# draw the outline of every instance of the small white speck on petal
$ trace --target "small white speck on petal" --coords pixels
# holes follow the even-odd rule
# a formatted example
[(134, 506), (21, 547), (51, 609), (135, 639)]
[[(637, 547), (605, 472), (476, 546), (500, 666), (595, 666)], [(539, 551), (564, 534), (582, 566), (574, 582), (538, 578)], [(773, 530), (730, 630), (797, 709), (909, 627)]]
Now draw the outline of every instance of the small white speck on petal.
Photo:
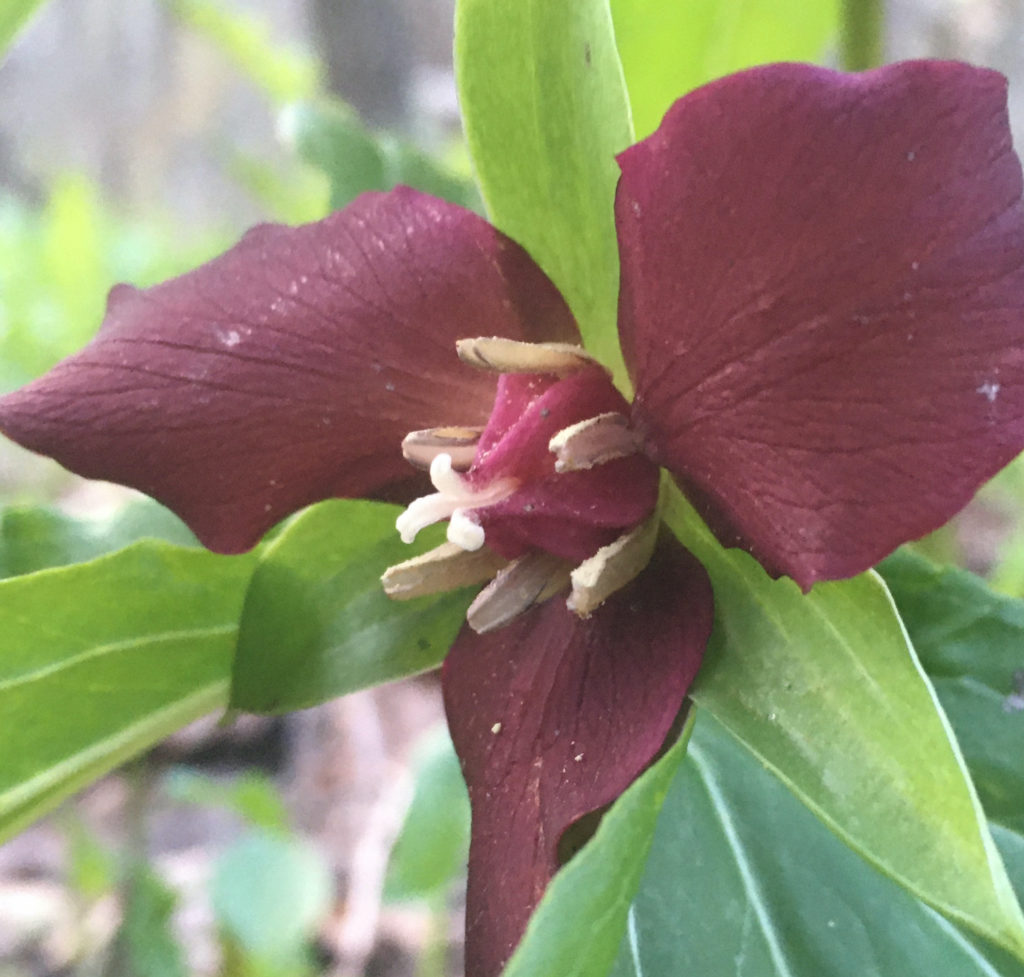
[(989, 403), (994, 403), (1001, 389), (1001, 385), (997, 382), (989, 380), (985, 382), (976, 388), (976, 392), (986, 398)]

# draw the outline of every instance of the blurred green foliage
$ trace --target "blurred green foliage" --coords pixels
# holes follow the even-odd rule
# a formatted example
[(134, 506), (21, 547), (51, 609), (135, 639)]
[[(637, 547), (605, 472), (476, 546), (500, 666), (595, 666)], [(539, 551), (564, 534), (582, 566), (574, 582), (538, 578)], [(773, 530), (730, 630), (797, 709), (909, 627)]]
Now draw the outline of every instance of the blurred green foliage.
[(470, 819), (468, 797), (457, 757), (446, 729), (442, 728), (425, 737), (420, 744), (414, 763), (415, 788), (403, 826), (392, 850), (384, 892), (385, 898), (391, 900), (428, 899), (444, 896), (463, 875), (468, 854)]
[(179, 768), (170, 772), (166, 782), (166, 789), (171, 797), (180, 802), (207, 807), (222, 807), (232, 811), (251, 825), (269, 833), (288, 834), (288, 816), (282, 799), (276, 787), (268, 777), (256, 771), (245, 772), (229, 780), (211, 777), (192, 769)]
[(223, 0), (161, 0), (179, 21), (210, 42), (230, 60), (237, 70), (276, 103), (308, 98), (322, 88), (322, 66), (319, 60), (308, 53), (293, 47), (289, 47), (273, 36), (273, 29), (267, 21)]
[(58, 360), (79, 348), (93, 335), (102, 318), (107, 290), (118, 280), (144, 286), (177, 274), (222, 250), (228, 243), (224, 235), (213, 231), (191, 236), (152, 216), (135, 221), (117, 217), (102, 203), (98, 189), (81, 175), (67, 174), (55, 182), (43, 209), (34, 209), (9, 199), (0, 201), (0, 364), (0, 392), (8, 391), (45, 371)]
[(42, 4), (44, 0), (4, 0), (0, 5), (0, 60), (2, 60), (4, 53), (19, 31), (27, 22), (31, 16)]
[(333, 886), (327, 866), (309, 846), (295, 838), (254, 829), (230, 847), (218, 860), (211, 886), (212, 903), (227, 945), (227, 974), (243, 977), (300, 977), (314, 972), (310, 952), (312, 940), (331, 907)]
[(330, 209), (340, 208), (364, 191), (389, 189), (399, 184), (404, 184), (473, 209), (483, 210), (479, 194), (472, 181), (453, 172), (445, 163), (422, 152), (408, 141), (387, 133), (374, 133), (363, 124), (353, 110), (338, 99), (324, 97), (314, 101), (299, 102), (286, 108), (281, 117), (281, 130), (300, 157), (326, 174), (330, 182)]

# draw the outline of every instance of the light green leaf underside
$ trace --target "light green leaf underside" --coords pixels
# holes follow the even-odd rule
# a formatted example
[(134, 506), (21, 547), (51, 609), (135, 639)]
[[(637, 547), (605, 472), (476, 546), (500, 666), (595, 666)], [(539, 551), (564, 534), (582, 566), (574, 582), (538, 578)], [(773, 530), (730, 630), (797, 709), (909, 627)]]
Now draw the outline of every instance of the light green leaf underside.
[(1024, 601), (994, 592), (979, 578), (963, 570), (938, 566), (904, 549), (886, 560), (880, 567), (925, 668), (954, 727), (988, 817), (1024, 834), (1024, 691), (1021, 687), (1024, 664)]
[(183, 546), (199, 546), (194, 536), (174, 513), (150, 499), (140, 499), (130, 502), (111, 516), (104, 518), (76, 519), (54, 509), (41, 506), (22, 506), (0, 510), (0, 579), (21, 575), (72, 563), (82, 563), (125, 547), (144, 538), (161, 539)]
[(998, 951), (972, 943), (957, 927), (877, 871), (843, 844), (706, 711), (700, 712), (686, 760), (672, 784), (659, 820), (651, 853), (613, 973), (615, 977), (676, 977), (682, 973), (709, 977), (937, 977), (1024, 977), (1024, 966)]
[(950, 728), (918, 663), (887, 592), (878, 575), (866, 574), (849, 581), (818, 585), (806, 596), (789, 580), (772, 581), (752, 558), (739, 551), (721, 549), (673, 486), (667, 497), (666, 519), (711, 573), (716, 598), (716, 627), (693, 696), (785, 782), (799, 798), (852, 847), (919, 898), (1024, 958), (1024, 921)]
[(614, 371), (618, 383), (627, 384), (617, 338), (618, 255), (613, 213), (614, 193), (619, 173), (614, 156), (632, 142), (628, 105), (607, 0), (517, 0), (513, 3), (490, 0), (459, 0), (456, 19), (456, 72), (466, 135), (487, 209), (494, 224), (526, 248), (564, 294), (578, 321), (587, 347)]
[(616, 801), (602, 820), (594, 837), (553, 880), (532, 917), (524, 937), (504, 971), (502, 977), (603, 977), (611, 968), (625, 929), (629, 908), (641, 878), (659, 814), (667, 792), (685, 754), (692, 725), (692, 716), (677, 742)]
[(437, 544), (439, 527), (423, 533), (415, 548), (402, 543), (395, 527), (398, 506), (354, 500), (332, 500), (309, 508), (292, 519), (272, 542), (263, 547), (244, 605), (233, 677), (231, 707), (250, 711), (275, 712), (304, 708), (360, 689), (436, 667), (447, 652), (464, 619), (469, 597), (464, 591), (402, 602), (391, 601), (383, 592), (379, 578), (387, 568)]
[(611, 4), (619, 50), (628, 88), (638, 138), (648, 136), (658, 125), (667, 108), (681, 95), (711, 80), (753, 65), (779, 61), (819, 61), (839, 32), (839, 0), (687, 0), (683, 3), (660, 0), (612, 0)]
[(0, 730), (4, 761), (0, 766), (0, 838), (7, 837), (68, 794), (192, 720), (224, 705), (242, 598), (253, 565), (250, 557), (229, 558), (147, 541), (91, 562), (17, 577), (0, 583)]

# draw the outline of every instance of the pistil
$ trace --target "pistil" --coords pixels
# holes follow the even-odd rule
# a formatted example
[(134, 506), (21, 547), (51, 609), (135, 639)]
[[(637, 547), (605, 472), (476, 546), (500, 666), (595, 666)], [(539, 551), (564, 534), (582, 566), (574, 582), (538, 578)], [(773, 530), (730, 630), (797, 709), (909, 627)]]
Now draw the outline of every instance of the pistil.
[(485, 530), (468, 515), (473, 509), (497, 503), (511, 496), (518, 486), (518, 481), (508, 478), (497, 480), (481, 488), (475, 488), (453, 468), (452, 455), (442, 452), (435, 456), (430, 465), (430, 478), (437, 492), (414, 500), (396, 520), (396, 527), (404, 543), (412, 543), (420, 530), (445, 519), (449, 520), (447, 535), (449, 541), (467, 551), (475, 551), (484, 545)]

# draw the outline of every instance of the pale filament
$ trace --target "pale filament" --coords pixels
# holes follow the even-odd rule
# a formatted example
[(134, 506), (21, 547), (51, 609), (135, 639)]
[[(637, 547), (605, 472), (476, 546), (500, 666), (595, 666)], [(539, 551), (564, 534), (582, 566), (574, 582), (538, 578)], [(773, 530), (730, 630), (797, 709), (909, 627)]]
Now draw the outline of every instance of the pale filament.
[(474, 509), (494, 504), (510, 496), (519, 486), (515, 479), (500, 479), (482, 488), (474, 488), (468, 480), (453, 469), (452, 456), (443, 452), (432, 459), (429, 471), (431, 481), (438, 492), (414, 500), (396, 520), (396, 527), (404, 543), (411, 543), (421, 529), (445, 519), (449, 520), (447, 535), (449, 541), (467, 551), (475, 551), (483, 546), (485, 539), (484, 529), (467, 514)]

